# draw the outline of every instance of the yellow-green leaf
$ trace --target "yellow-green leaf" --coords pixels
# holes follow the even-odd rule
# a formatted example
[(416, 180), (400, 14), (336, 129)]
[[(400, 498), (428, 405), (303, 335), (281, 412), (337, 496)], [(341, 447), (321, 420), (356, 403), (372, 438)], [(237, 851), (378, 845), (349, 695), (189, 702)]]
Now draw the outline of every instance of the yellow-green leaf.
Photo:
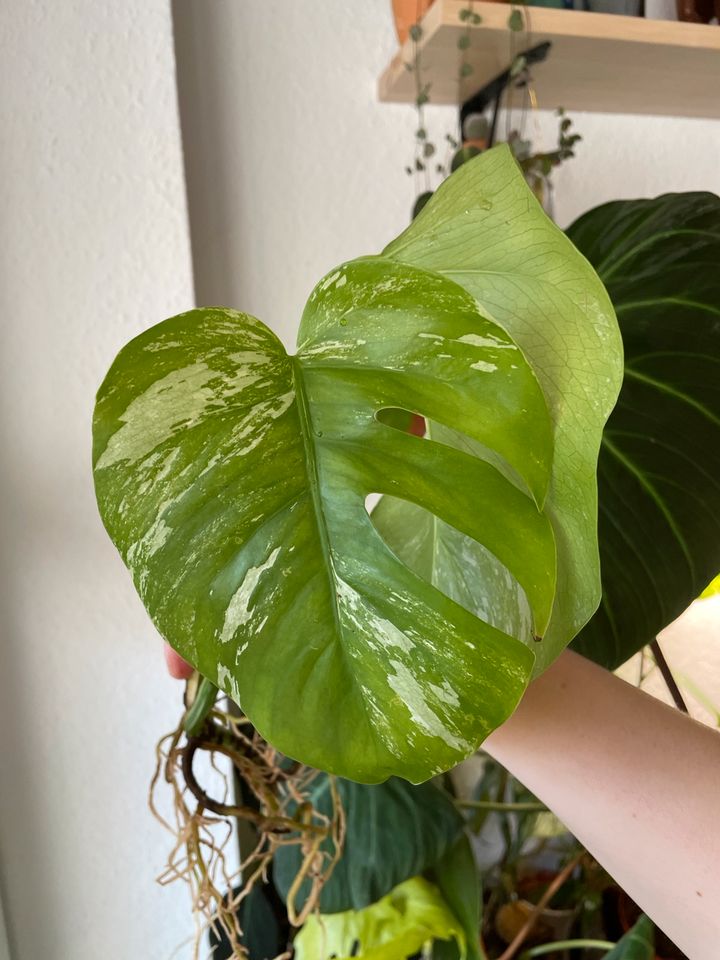
[(419, 952), (425, 943), (437, 940), (455, 940), (459, 946), (461, 960), (466, 957), (465, 936), (461, 926), (434, 885), (419, 876), (396, 887), (389, 895), (363, 910), (327, 915), (311, 915), (295, 939), (295, 960), (349, 960), (352, 956), (365, 960), (405, 960)]

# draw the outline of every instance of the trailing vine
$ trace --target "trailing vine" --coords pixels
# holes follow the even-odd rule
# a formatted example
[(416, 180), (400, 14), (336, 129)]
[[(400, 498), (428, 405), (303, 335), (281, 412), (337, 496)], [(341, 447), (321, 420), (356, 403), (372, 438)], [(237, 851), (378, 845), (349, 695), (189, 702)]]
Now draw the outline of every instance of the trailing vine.
[[(529, 63), (524, 51), (531, 43), (530, 13), (525, 2), (513, 3), (508, 17), (510, 78), (506, 108), (506, 123), (505, 138), (522, 169), (529, 185), (542, 204), (550, 207), (552, 198), (550, 175), (553, 170), (575, 155), (574, 147), (583, 138), (571, 129), (572, 122), (561, 106), (557, 111), (560, 119), (557, 146), (548, 151), (533, 151), (532, 142), (524, 133), (528, 105), (533, 113), (539, 108)], [(412, 57), (404, 66), (414, 76), (416, 123), (413, 160), (405, 168), (407, 175), (416, 177), (416, 199), (412, 213), (413, 220), (427, 203), (439, 183), (463, 164), (487, 148), (490, 125), (483, 115), (470, 115), (455, 133), (447, 132), (444, 137), (447, 147), (446, 156), (441, 160), (436, 145), (429, 136), (426, 120), (425, 107), (430, 101), (432, 83), (425, 81), (422, 74), (422, 43), (424, 32), (421, 21), (410, 26), (409, 35), (412, 45)], [(462, 103), (464, 85), (474, 71), (469, 55), (472, 43), (472, 30), (482, 23), (482, 17), (475, 11), (475, 0), (468, 0), (468, 4), (458, 12), (462, 28), (456, 42), (459, 55), (457, 75), (458, 97)], [(513, 126), (513, 93), (516, 88), (521, 88), (523, 101), (517, 126)], [(434, 172), (440, 181), (433, 181), (430, 169), (434, 157)]]

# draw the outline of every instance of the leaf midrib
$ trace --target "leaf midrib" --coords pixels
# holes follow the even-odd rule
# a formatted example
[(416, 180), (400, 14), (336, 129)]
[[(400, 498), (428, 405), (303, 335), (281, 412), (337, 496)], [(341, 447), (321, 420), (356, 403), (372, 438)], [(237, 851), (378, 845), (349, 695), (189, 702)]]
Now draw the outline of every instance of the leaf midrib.
[(314, 445), (311, 439), (313, 428), (302, 367), (297, 357), (291, 357), (291, 367), (300, 425), (300, 433), (302, 438), (307, 477), (315, 519), (315, 523), (318, 534), (328, 581), (330, 598), (337, 636), (342, 637), (342, 628), (337, 599), (337, 574), (320, 491), (320, 480), (318, 463)]

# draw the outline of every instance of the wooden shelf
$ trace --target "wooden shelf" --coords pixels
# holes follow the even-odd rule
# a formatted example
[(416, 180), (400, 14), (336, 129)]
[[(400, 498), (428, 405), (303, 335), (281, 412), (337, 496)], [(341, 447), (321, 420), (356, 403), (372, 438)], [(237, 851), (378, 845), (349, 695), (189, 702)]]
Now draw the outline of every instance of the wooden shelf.
[[(423, 20), (423, 34), (419, 47), (423, 82), (431, 84), (430, 103), (461, 103), (507, 67), (511, 59), (510, 44), (515, 40), (518, 52), (547, 40), (553, 44), (547, 60), (531, 68), (539, 107), (553, 109), (561, 105), (568, 110), (720, 118), (720, 25), (706, 25), (528, 6), (524, 11), (531, 33), (511, 34), (508, 28), (509, 7), (506, 3), (478, 2), (472, 7), (483, 19), (481, 24), (471, 28), (471, 44), (465, 55), (474, 72), (460, 84), (458, 38), (466, 28), (458, 16), (468, 0), (436, 0)], [(413, 59), (412, 41), (408, 41), (385, 70), (379, 82), (379, 99), (388, 102), (414, 102), (415, 96), (414, 76), (404, 65)]]

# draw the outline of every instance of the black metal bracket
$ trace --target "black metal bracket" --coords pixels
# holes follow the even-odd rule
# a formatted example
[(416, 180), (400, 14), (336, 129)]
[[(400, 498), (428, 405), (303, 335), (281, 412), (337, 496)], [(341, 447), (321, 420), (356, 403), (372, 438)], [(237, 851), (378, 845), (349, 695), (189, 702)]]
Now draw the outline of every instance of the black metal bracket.
[[(464, 120), (472, 114), (483, 113), (490, 104), (494, 104), (492, 121), (489, 140), (489, 146), (493, 146), (494, 142), (499, 108), (502, 95), (512, 80), (511, 66), (497, 76), (461, 105), (460, 112), (460, 130), (464, 130)], [(545, 41), (517, 55), (524, 58), (528, 67), (544, 61), (547, 57), (552, 45), (550, 41)]]

